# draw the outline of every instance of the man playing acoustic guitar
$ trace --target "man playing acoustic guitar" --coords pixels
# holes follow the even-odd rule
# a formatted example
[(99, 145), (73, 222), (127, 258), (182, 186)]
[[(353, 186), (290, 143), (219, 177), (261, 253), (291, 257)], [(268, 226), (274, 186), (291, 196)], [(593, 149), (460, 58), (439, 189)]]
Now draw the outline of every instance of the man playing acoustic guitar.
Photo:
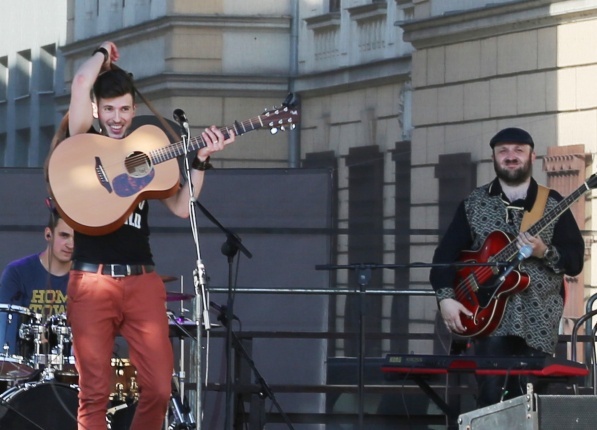
[[(564, 199), (557, 192), (538, 185), (532, 177), (532, 164), (536, 157), (533, 138), (526, 131), (518, 128), (506, 128), (497, 133), (490, 141), (496, 178), (490, 183), (475, 189), (459, 206), (433, 257), (434, 266), (430, 273), (430, 282), (435, 291), (444, 323), (454, 333), (474, 338), (474, 354), (478, 356), (540, 356), (553, 355), (557, 344), (559, 323), (563, 310), (563, 275), (575, 276), (583, 270), (584, 241), (567, 204), (550, 224), (538, 222), (527, 228), (530, 218), (553, 212)], [(481, 407), (526, 393), (526, 383), (517, 377), (485, 376), (477, 379), (479, 383), (477, 405)], [(479, 263), (511, 261), (513, 256), (524, 246), (531, 256), (522, 255), (519, 272), (515, 270), (501, 278), (499, 269), (488, 266), (464, 269), (451, 263), (468, 261)], [(485, 281), (477, 291), (471, 287), (479, 281)], [(500, 292), (512, 289), (513, 294), (500, 296)], [(503, 247), (512, 252), (499, 252)], [(462, 258), (466, 251), (469, 257)]]
[[(118, 331), (128, 342), (131, 362), (136, 367), (140, 396), (131, 430), (157, 430), (161, 428), (166, 413), (171, 392), (171, 380), (173, 369), (173, 356), (165, 307), (166, 291), (160, 276), (156, 273), (149, 243), (148, 201), (140, 201), (121, 227), (112, 232), (99, 235), (90, 235), (75, 231), (75, 249), (68, 287), (68, 301), (67, 316), (72, 329), (73, 343), (80, 388), (78, 416), (79, 430), (106, 430), (106, 411), (110, 390), (111, 369), (110, 360), (115, 337)], [(122, 139), (126, 137), (135, 113), (135, 88), (129, 74), (111, 64), (119, 59), (119, 51), (113, 42), (104, 42), (78, 69), (72, 83), (68, 122), (68, 132), (70, 136), (86, 133), (99, 133), (114, 139)], [(209, 156), (235, 140), (233, 132), (228, 139), (213, 125), (201, 133), (206, 146), (200, 149), (194, 162), (191, 177), (196, 199), (201, 188)], [(189, 186), (187, 182), (160, 200), (176, 215), (182, 217), (189, 217)], [(93, 125), (94, 117), (98, 119), (100, 129), (95, 131)]]

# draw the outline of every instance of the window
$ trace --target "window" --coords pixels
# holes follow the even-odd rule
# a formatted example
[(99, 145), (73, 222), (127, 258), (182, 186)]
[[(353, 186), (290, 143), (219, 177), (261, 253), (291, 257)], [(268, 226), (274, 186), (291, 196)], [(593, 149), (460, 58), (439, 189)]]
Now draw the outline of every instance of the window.
[(6, 133), (0, 133), (0, 166), (5, 167), (6, 167), (6, 149), (7, 137)]
[(329, 12), (339, 12), (340, 10), (341, 4), (341, 0), (329, 0)]
[(54, 89), (55, 63), (56, 49), (54, 44), (42, 47), (40, 51), (38, 84), (38, 88), (40, 92), (50, 92)]
[(13, 83), (15, 91), (15, 97), (20, 97), (29, 95), (30, 91), (31, 63), (31, 50), (25, 50), (17, 53), (14, 81)]
[(16, 131), (15, 153), (14, 158), (14, 167), (28, 167), (28, 159), (30, 143), (30, 131), (27, 127), (27, 129), (20, 129)]
[(7, 98), (8, 76), (8, 58), (9, 57), (5, 56), (0, 58), (0, 101), (5, 101)]

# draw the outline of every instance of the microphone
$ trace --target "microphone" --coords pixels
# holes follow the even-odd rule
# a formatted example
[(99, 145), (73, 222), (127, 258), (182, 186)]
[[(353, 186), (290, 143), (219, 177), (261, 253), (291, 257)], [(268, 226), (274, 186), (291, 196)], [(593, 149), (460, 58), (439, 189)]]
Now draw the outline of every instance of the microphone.
[(185, 112), (181, 109), (178, 108), (173, 111), (173, 117), (175, 121), (179, 123), (180, 126), (186, 130), (189, 126), (187, 118)]
[(527, 244), (522, 246), (519, 251), (516, 257), (511, 261), (509, 263), (503, 273), (500, 275), (499, 280), (500, 283), (503, 282), (508, 275), (524, 260), (531, 256), (533, 249), (531, 245)]

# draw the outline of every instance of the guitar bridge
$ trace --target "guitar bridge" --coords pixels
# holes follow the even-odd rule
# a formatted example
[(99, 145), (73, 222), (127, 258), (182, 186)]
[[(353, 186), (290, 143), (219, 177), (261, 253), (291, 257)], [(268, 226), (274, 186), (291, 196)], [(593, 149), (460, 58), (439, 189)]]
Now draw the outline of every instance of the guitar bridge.
[(101, 185), (110, 193), (113, 191), (108, 179), (104, 168), (99, 157), (95, 156), (95, 167), (96, 175)]

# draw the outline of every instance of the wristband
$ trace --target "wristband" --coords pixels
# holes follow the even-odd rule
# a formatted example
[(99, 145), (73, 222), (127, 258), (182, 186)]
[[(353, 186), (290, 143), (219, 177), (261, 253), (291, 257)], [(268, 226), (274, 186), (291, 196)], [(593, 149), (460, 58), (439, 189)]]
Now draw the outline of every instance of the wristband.
[(108, 61), (109, 59), (109, 54), (107, 50), (103, 47), (99, 47), (93, 51), (92, 56), (99, 52), (101, 52), (104, 56), (104, 63)]
[(209, 155), (205, 161), (201, 161), (196, 157), (193, 162), (191, 167), (196, 170), (203, 171), (213, 168), (213, 164), (209, 163), (210, 159)]
[(556, 263), (559, 259), (559, 255), (556, 249), (553, 245), (551, 245), (547, 247), (545, 253), (544, 251), (543, 259), (544, 259), (549, 263)]

